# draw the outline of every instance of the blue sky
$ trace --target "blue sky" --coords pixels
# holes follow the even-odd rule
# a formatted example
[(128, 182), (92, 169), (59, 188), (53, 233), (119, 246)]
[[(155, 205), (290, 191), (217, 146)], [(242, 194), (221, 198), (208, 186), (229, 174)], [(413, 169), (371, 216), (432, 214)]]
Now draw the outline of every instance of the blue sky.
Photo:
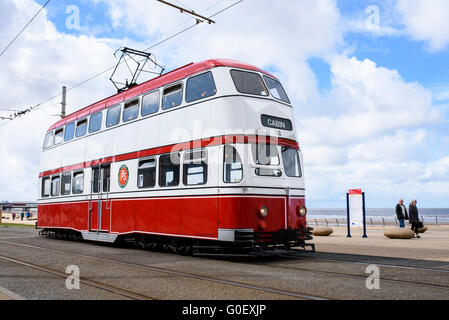
[[(292, 1), (246, 0), (216, 17), (216, 25), (200, 25), (152, 50), (169, 70), (190, 62), (218, 57), (235, 59), (255, 64), (278, 76), (285, 86), (294, 105), (299, 129), (298, 137), (305, 157), (307, 193), (309, 204), (314, 207), (343, 207), (346, 189), (362, 187), (367, 193), (369, 207), (388, 207), (400, 197), (419, 197), (425, 207), (448, 207), (449, 187), (449, 0), (314, 0)], [(0, 97), (0, 105), (32, 105), (55, 94), (62, 84), (70, 87), (115, 63), (113, 52), (123, 45), (142, 49), (192, 24), (193, 19), (155, 1), (123, 0), (51, 0), (45, 10), (9, 50), (0, 67), (0, 83), (22, 83), (14, 88), (16, 100), (6, 96)], [(6, 163), (26, 165), (29, 169), (23, 174), (33, 180), (39, 168), (40, 137), (53, 120), (59, 104), (56, 99), (30, 116), (9, 124), (0, 123), (0, 139), (5, 142), (0, 147), (0, 160)], [(9, 40), (46, 1), (42, 0), (5, 1), (0, 6), (0, 28), (0, 47)], [(115, 92), (106, 74), (69, 93), (69, 113)], [(205, 15), (210, 15), (232, 4), (236, 0), (183, 0), (182, 3)], [(37, 188), (35, 184), (23, 186), (19, 183), (6, 191), (0, 191), (0, 199), (9, 198), (25, 188), (24, 199), (33, 198)], [(30, 124), (38, 134), (34, 137), (24, 135), (22, 140), (30, 142), (17, 145), (5, 134)], [(71, 13), (66, 10), (74, 5), (80, 10), (80, 29), (71, 29), (65, 24)], [(0, 179), (10, 179), (6, 172), (0, 174)], [(38, 125), (33, 122), (36, 117), (42, 120)], [(12, 56), (21, 52), (17, 62)]]

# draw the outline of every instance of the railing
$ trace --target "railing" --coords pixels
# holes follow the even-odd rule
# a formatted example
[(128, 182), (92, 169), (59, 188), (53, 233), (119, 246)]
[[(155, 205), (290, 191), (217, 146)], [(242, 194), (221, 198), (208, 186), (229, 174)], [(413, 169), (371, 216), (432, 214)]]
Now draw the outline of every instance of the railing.
[[(337, 218), (329, 219), (324, 217), (322, 218), (315, 218), (309, 219), (309, 224), (313, 224), (317, 226), (321, 225), (332, 226), (346, 226), (347, 222), (347, 218)], [(367, 226), (398, 226), (400, 221), (395, 217), (390, 220), (383, 217), (367, 217), (366, 222)], [(425, 225), (449, 225), (449, 216), (421, 216), (420, 219)]]

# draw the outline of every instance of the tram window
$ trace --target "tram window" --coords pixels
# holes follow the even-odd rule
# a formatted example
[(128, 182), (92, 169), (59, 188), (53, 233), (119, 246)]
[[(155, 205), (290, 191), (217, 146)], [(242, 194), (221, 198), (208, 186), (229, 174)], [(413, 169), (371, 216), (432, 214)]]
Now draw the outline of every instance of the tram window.
[(256, 164), (259, 165), (272, 165), (270, 166), (278, 165), (280, 164), (279, 157), (277, 149), (278, 148), (274, 145), (262, 143), (257, 143), (252, 145), (253, 158)]
[(56, 130), (55, 133), (54, 144), (57, 145), (63, 142), (63, 130), (64, 132), (63, 128)]
[(179, 185), (180, 165), (180, 156), (178, 152), (171, 154), (160, 156), (159, 161), (159, 187), (171, 187)]
[(200, 75), (195, 76), (188, 79), (186, 87), (186, 102), (190, 102), (201, 99), (211, 96), (215, 95), (217, 91), (212, 74), (213, 73), (209, 71)]
[(139, 113), (139, 100), (135, 100), (125, 104), (123, 114), (123, 122), (125, 122), (133, 120), (137, 118)]
[(269, 94), (262, 79), (259, 74), (251, 72), (242, 71), (236, 70), (231, 70), (231, 75), (237, 90), (241, 93), (257, 95), (266, 96)]
[(84, 190), (84, 172), (76, 172), (73, 174), (72, 185), (72, 194), (82, 194)]
[(137, 184), (138, 188), (151, 188), (155, 186), (156, 182), (156, 159), (145, 159), (147, 160), (143, 160), (139, 161), (138, 171), (138, 175)]
[(121, 106), (120, 105), (116, 105), (116, 106), (109, 108), (107, 112), (106, 127), (110, 127), (115, 125), (119, 123), (120, 121)]
[(223, 178), (225, 183), (239, 183), (243, 178), (243, 166), (239, 155), (237, 150), (233, 146), (229, 145), (225, 145), (224, 150), (224, 176)]
[(102, 166), (103, 176), (103, 184), (102, 182), (103, 188), (103, 192), (109, 192), (110, 190), (110, 165), (111, 164)]
[(67, 172), (69, 173), (63, 173), (61, 176), (61, 195), (70, 195), (71, 191), (71, 179), (72, 175), (71, 172)]
[(89, 127), (89, 133), (91, 133), (99, 131), (101, 129), (102, 121), (102, 111), (100, 111), (90, 116)]
[(280, 170), (276, 169), (257, 168), (256, 167), (255, 171), (256, 175), (261, 176), (282, 177), (282, 173)]
[(295, 149), (286, 147), (282, 147), (282, 155), (285, 173), (288, 177), (301, 177), (302, 175), (299, 157), (298, 151)]
[(207, 183), (207, 154), (205, 150), (200, 151), (186, 152), (184, 156), (183, 175), (183, 181), (184, 185), (203, 185)]
[(85, 135), (87, 131), (87, 119), (83, 119), (83, 120), (77, 122), (76, 131), (76, 133), (75, 134), (77, 138)]
[[(104, 192), (109, 192), (110, 190), (110, 165), (103, 165), (100, 167), (96, 167), (92, 168), (93, 180), (93, 188), (92, 193), (98, 193), (100, 189)], [(101, 181), (101, 186), (100, 183), (100, 179)]]
[(68, 141), (73, 139), (74, 138), (75, 126), (75, 122), (73, 122), (65, 126), (64, 139), (64, 141)]
[(49, 132), (49, 134), (48, 132), (45, 138), (44, 143), (44, 144), (43, 148), (46, 149), (52, 146), (53, 146), (54, 138), (53, 132)]
[(51, 183), (51, 196), (59, 196), (60, 188), (60, 176), (56, 176), (52, 178)]
[(42, 186), (41, 193), (42, 197), (49, 197), (50, 195), (51, 186), (51, 182), (49, 177), (46, 177), (42, 179)]
[(159, 110), (160, 97), (160, 93), (159, 90), (158, 90), (144, 96), (142, 102), (142, 106), (141, 115), (144, 116), (155, 113)]
[(182, 103), (182, 84), (180, 83), (173, 86), (165, 88), (163, 92), (162, 103), (162, 109), (165, 110), (178, 106)]
[(290, 101), (284, 89), (279, 81), (273, 79), (266, 76), (263, 76), (266, 83), (270, 92), (274, 98), (278, 99), (290, 104)]

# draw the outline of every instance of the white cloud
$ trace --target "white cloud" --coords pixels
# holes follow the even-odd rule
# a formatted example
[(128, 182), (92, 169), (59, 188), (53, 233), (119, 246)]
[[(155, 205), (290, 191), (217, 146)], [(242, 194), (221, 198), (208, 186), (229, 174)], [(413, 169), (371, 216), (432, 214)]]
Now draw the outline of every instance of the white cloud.
[(449, 1), (445, 0), (398, 0), (396, 7), (397, 12), (400, 14), (402, 22), (405, 26), (407, 32), (410, 34), (413, 39), (427, 42), (430, 50), (435, 51), (447, 48), (449, 41)]

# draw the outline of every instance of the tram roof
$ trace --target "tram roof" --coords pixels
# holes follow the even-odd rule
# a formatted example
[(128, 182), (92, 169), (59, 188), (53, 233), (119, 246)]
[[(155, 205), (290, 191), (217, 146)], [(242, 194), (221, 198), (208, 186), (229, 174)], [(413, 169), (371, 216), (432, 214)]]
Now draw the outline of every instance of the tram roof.
[(191, 63), (140, 84), (120, 93), (118, 93), (102, 100), (94, 103), (71, 114), (53, 124), (47, 131), (51, 131), (75, 120), (83, 118), (89, 115), (142, 94), (149, 91), (153, 90), (171, 83), (185, 78), (194, 74), (217, 67), (231, 67), (255, 71), (264, 73), (276, 79), (276, 77), (261, 69), (252, 65), (233, 60), (225, 59), (212, 59), (197, 63)]

